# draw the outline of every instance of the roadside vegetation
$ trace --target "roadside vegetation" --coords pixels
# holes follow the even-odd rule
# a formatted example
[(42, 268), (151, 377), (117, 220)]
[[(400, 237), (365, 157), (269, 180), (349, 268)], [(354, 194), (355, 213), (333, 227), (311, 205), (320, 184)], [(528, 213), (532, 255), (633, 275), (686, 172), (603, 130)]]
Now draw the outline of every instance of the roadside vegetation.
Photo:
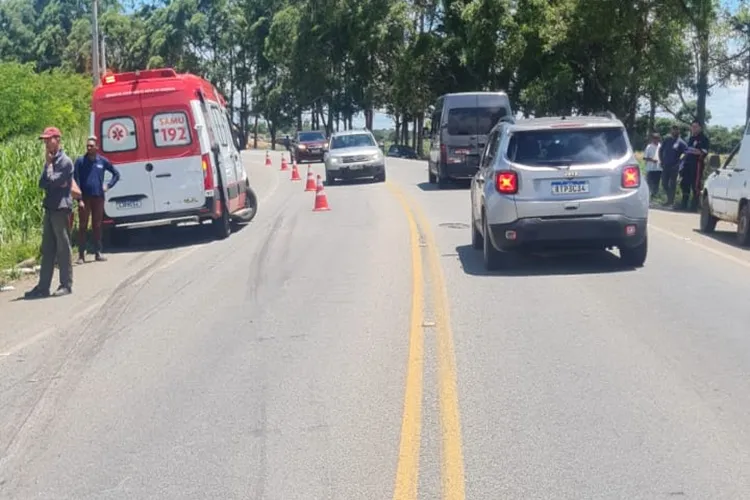
[[(478, 90), (506, 90), (516, 110), (527, 116), (613, 111), (626, 125), (635, 149), (642, 149), (651, 130), (665, 134), (674, 120), (686, 127), (694, 117), (705, 122), (714, 153), (727, 154), (742, 135), (742, 129), (713, 126), (705, 101), (713, 89), (747, 80), (750, 64), (750, 8), (743, 3), (720, 0), (563, 0), (551, 2), (532, 0), (447, 0), (423, 2), (408, 0), (189, 0), (121, 2), (100, 0), (100, 32), (106, 43), (106, 68), (115, 72), (167, 66), (207, 77), (229, 97), (236, 125), (248, 147), (274, 148), (279, 137), (298, 128), (339, 130), (353, 127), (355, 116), (364, 115), (366, 126), (372, 130), (375, 110), (388, 113), (393, 119), (393, 130), (373, 132), (386, 144), (408, 144), (424, 157), (428, 143), (422, 132), (430, 123), (430, 107), (442, 93)], [(0, 0), (0, 197), (0, 270), (37, 253), (41, 194), (36, 187), (43, 152), (35, 134), (51, 123), (63, 129), (66, 148), (72, 156), (82, 153), (82, 140), (88, 127), (92, 75), (91, 3), (74, 0)]]

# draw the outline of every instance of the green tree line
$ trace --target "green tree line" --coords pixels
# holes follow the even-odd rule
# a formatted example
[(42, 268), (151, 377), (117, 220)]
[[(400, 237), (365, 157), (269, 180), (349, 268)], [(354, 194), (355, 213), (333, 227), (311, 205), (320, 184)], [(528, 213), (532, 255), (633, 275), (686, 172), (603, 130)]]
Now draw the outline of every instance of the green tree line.
[[(747, 78), (750, 17), (743, 1), (730, 11), (719, 0), (380, 0), (203, 0), (131, 1), (99, 0), (100, 30), (104, 41), (107, 69), (118, 71), (167, 66), (204, 75), (230, 96), (239, 129), (247, 136), (263, 119), (271, 136), (309, 121), (312, 128), (351, 128), (354, 115), (362, 112), (370, 129), (376, 109), (394, 116), (397, 139), (421, 148), (425, 111), (442, 92), (475, 90), (506, 90), (517, 110), (527, 116), (610, 110), (622, 119), (635, 138), (657, 129), (659, 114), (668, 113), (681, 121), (710, 119), (705, 101), (714, 88)], [(92, 32), (91, 0), (0, 0), (0, 61), (32, 65), (37, 72), (91, 74)], [(15, 134), (31, 125), (3, 117), (3, 129)], [(56, 87), (77, 103), (80, 87), (72, 82)], [(737, 130), (715, 129), (711, 133), (736, 137)], [(27, 66), (13, 66), (3, 71), (16, 71), (24, 77)], [(39, 90), (35, 104), (47, 96)]]

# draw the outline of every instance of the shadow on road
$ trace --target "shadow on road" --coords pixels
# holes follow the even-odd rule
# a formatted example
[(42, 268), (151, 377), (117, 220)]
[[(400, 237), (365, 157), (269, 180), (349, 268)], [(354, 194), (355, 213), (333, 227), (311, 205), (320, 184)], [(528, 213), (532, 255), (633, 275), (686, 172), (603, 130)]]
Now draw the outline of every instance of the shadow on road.
[(448, 183), (441, 189), (439, 189), (437, 184), (431, 184), (427, 182), (423, 182), (416, 185), (423, 191), (448, 191), (468, 189), (470, 186), (471, 181), (453, 181)]
[(750, 248), (741, 246), (737, 243), (737, 239), (736, 232), (730, 231), (716, 231), (712, 233), (703, 233), (698, 229), (693, 229), (693, 232), (702, 236), (704, 236), (726, 245), (745, 251), (750, 251)]
[(456, 247), (457, 254), (464, 270), (467, 274), (475, 276), (503, 276), (512, 277), (597, 274), (632, 271), (636, 268), (624, 266), (617, 255), (607, 251), (571, 252), (553, 252), (542, 254), (523, 255), (509, 254), (508, 268), (500, 271), (490, 272), (484, 268), (481, 250), (475, 250), (469, 245)]
[[(126, 242), (121, 242), (105, 244), (105, 253), (116, 254), (153, 251), (158, 250), (166, 250), (207, 244), (215, 240), (211, 225), (207, 223), (202, 225), (193, 224), (178, 226), (165, 226), (146, 228), (130, 229), (128, 237)], [(230, 237), (243, 230), (246, 224), (234, 225)]]

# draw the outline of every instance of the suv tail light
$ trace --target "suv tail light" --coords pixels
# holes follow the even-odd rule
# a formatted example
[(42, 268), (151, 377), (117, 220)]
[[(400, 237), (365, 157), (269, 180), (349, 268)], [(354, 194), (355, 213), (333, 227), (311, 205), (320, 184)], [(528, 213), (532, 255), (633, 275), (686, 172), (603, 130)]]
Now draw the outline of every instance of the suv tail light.
[(638, 166), (629, 165), (623, 168), (622, 174), (622, 178), (621, 183), (623, 188), (631, 189), (639, 187), (641, 182), (641, 172)]
[(515, 194), (518, 190), (518, 179), (516, 171), (500, 171), (495, 173), (495, 186), (497, 191), (502, 194)]
[(447, 149), (445, 144), (441, 144), (440, 147), (440, 160), (441, 164), (446, 164), (447, 162)]
[(204, 190), (209, 191), (214, 191), (214, 181), (211, 167), (210, 158), (210, 154), (206, 153), (208, 154), (203, 154), (201, 158), (202, 162), (202, 166), (204, 183)]

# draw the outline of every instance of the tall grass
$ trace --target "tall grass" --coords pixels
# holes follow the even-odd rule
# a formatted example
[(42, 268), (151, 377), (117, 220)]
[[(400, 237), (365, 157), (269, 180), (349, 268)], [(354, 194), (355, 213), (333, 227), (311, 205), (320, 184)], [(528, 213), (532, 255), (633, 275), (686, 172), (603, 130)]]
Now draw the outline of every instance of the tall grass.
[[(19, 137), (0, 144), (0, 272), (28, 258), (38, 256), (41, 238), (42, 208), (43, 193), (37, 185), (43, 168), (44, 158), (44, 144), (35, 137)], [(85, 151), (86, 134), (82, 132), (64, 133), (63, 147), (67, 154), (73, 159)]]

